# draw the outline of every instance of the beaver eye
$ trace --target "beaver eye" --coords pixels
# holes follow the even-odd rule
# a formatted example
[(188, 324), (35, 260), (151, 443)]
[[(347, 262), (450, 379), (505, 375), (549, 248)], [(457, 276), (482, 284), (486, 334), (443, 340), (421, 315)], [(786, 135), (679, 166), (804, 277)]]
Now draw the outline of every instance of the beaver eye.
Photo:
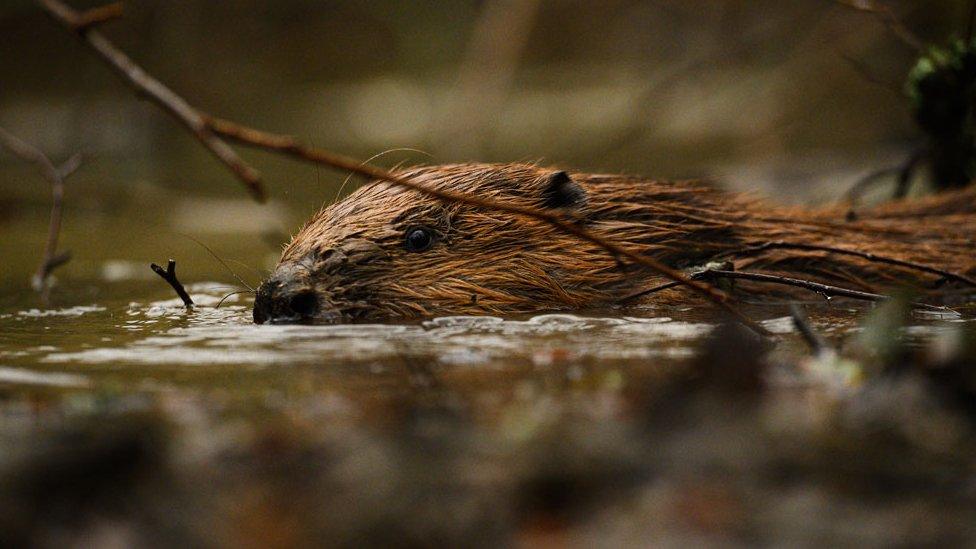
[(405, 238), (405, 246), (408, 251), (413, 252), (421, 252), (430, 248), (433, 243), (433, 235), (429, 229), (421, 227), (415, 227), (407, 230)]

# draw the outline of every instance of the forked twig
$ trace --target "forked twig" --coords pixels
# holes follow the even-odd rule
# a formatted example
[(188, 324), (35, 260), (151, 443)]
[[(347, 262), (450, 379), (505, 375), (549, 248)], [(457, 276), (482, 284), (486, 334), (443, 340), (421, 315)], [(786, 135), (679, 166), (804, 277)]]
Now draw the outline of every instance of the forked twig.
[(70, 252), (57, 253), (57, 249), (63, 213), (64, 181), (80, 167), (81, 156), (76, 154), (63, 163), (60, 167), (55, 167), (51, 160), (41, 151), (0, 127), (0, 145), (18, 158), (35, 165), (46, 180), (52, 185), (52, 203), (48, 234), (42, 259), (32, 280), (32, 285), (35, 290), (41, 292), (46, 301), (49, 286), (48, 282), (51, 274), (56, 268), (68, 262), (71, 257)]
[(109, 6), (86, 12), (77, 11), (58, 0), (35, 0), (39, 5), (56, 21), (72, 33), (103, 60), (108, 63), (123, 80), (178, 121), (196, 137), (200, 143), (231, 170), (245, 185), (255, 199), (262, 202), (267, 198), (259, 173), (244, 162), (230, 146), (214, 134), (204, 121), (204, 116), (181, 97), (150, 75), (100, 33), (92, 27), (112, 18), (122, 8)]
[(175, 271), (176, 267), (176, 261), (169, 258), (166, 270), (154, 263), (151, 263), (150, 268), (167, 282), (172, 287), (183, 302), (187, 309), (192, 309), (194, 305), (193, 300), (186, 291), (183, 285), (178, 279)]
[(963, 274), (945, 270), (918, 263), (851, 249), (820, 245), (779, 241), (772, 241), (754, 245), (733, 253), (736, 255), (751, 254), (773, 249), (787, 249), (809, 251), (817, 251), (858, 257), (873, 262), (903, 267), (937, 275), (947, 280), (954, 280), (971, 286), (976, 287), (976, 280)]
[[(727, 296), (711, 286), (693, 281), (680, 272), (651, 258), (639, 254), (593, 234), (559, 215), (535, 208), (492, 201), (451, 191), (431, 188), (394, 173), (362, 163), (355, 159), (329, 151), (306, 146), (289, 136), (265, 132), (202, 113), (148, 74), (100, 34), (91, 30), (74, 33), (114, 68), (131, 85), (185, 125), (215, 154), (247, 183), (256, 197), (263, 198), (263, 191), (256, 173), (243, 163), (223, 139), (231, 140), (244, 145), (263, 149), (390, 183), (445, 201), (461, 203), (508, 213), (545, 222), (560, 230), (601, 247), (618, 259), (623, 257), (692, 289), (759, 334), (768, 336), (772, 334), (759, 324), (745, 316), (726, 302)], [(72, 30), (79, 17), (79, 13), (57, 0), (35, 0), (57, 21)]]

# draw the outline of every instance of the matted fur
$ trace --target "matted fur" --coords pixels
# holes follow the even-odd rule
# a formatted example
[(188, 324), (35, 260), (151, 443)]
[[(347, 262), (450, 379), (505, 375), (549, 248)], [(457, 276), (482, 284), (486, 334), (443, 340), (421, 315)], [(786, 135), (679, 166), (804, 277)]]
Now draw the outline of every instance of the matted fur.
[[(287, 245), (276, 272), (279, 283), (284, 276), (290, 287), (313, 289), (324, 309), (344, 320), (424, 317), (457, 314), (505, 314), (598, 307), (616, 303), (621, 297), (666, 281), (638, 266), (622, 264), (597, 245), (582, 241), (543, 222), (463, 204), (447, 203), (383, 182), (373, 182), (315, 215)], [(775, 207), (749, 196), (726, 192), (697, 181), (656, 181), (638, 177), (571, 173), (575, 191), (585, 191), (561, 209), (589, 231), (676, 268), (692, 268), (724, 254), (740, 270), (761, 270), (860, 289), (931, 281), (933, 277), (908, 269), (876, 264), (855, 257), (777, 249), (740, 257), (733, 253), (752, 244), (780, 240), (857, 249), (964, 273), (976, 271), (976, 193), (971, 189), (911, 202), (896, 202), (861, 214), (857, 221), (846, 222), (838, 210), (808, 211)], [(537, 207), (553, 204), (546, 198), (557, 170), (522, 164), (468, 164), (411, 168), (397, 172), (429, 187), (450, 189), (486, 199)], [(427, 252), (410, 252), (403, 243), (407, 230), (422, 226), (432, 229), (437, 239)], [(685, 292), (669, 292), (648, 298), (671, 301), (691, 297)]]

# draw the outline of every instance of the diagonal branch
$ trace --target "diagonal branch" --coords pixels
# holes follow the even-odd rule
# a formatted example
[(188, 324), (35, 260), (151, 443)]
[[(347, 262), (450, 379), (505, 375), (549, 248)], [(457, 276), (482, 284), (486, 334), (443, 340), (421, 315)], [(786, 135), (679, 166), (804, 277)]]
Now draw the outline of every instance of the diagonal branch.
[(214, 134), (204, 121), (204, 116), (181, 97), (150, 75), (100, 33), (94, 30), (92, 26), (107, 19), (105, 15), (116, 13), (106, 8), (95, 8), (101, 12), (79, 12), (58, 0), (35, 0), (49, 16), (75, 35), (80, 41), (93, 51), (104, 61), (127, 83), (178, 121), (198, 139), (202, 145), (231, 170), (246, 186), (254, 198), (260, 202), (267, 200), (259, 173), (244, 162), (228, 144)]
[(44, 153), (0, 127), (0, 145), (12, 154), (25, 161), (34, 164), (52, 187), (52, 205), (47, 239), (42, 259), (32, 280), (32, 285), (36, 291), (42, 292), (46, 300), (49, 278), (54, 269), (68, 262), (71, 256), (69, 252), (57, 253), (57, 249), (63, 212), (64, 180), (80, 167), (81, 155), (75, 155), (70, 158), (60, 167), (56, 167)]

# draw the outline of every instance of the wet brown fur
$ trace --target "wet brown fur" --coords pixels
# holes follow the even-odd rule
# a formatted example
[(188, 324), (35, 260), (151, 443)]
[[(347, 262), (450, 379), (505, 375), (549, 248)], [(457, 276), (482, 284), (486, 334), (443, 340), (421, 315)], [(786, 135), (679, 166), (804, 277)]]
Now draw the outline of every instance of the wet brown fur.
[[(893, 286), (930, 284), (935, 277), (917, 271), (829, 253), (774, 249), (757, 254), (735, 254), (752, 244), (780, 240), (855, 249), (968, 274), (976, 274), (976, 191), (969, 189), (918, 200), (895, 202), (861, 213), (857, 221), (845, 221), (842, 209), (806, 210), (776, 207), (748, 195), (730, 193), (698, 181), (658, 181), (630, 176), (571, 173), (569, 183), (556, 177), (557, 170), (522, 164), (469, 164), (410, 168), (398, 172), (428, 186), (451, 189), (487, 199), (531, 206), (559, 208), (593, 233), (677, 268), (692, 268), (724, 255), (739, 269), (777, 273), (857, 289), (884, 290)], [(374, 182), (314, 215), (285, 249), (279, 267), (297, 276), (297, 284), (313, 288), (327, 307), (341, 313), (343, 319), (408, 318), (458, 314), (505, 314), (598, 307), (615, 304), (621, 297), (666, 281), (634, 265), (621, 265), (603, 249), (564, 233), (546, 223), (462, 204), (446, 203), (382, 182)], [(408, 252), (403, 243), (406, 230), (420, 226), (432, 228), (437, 237), (431, 250)], [(691, 298), (686, 291), (670, 291), (648, 297), (649, 301), (668, 304)], [(552, 192), (584, 192), (562, 196), (553, 203)], [(768, 287), (752, 297), (778, 295)], [(558, 180), (571, 188), (552, 188)]]

